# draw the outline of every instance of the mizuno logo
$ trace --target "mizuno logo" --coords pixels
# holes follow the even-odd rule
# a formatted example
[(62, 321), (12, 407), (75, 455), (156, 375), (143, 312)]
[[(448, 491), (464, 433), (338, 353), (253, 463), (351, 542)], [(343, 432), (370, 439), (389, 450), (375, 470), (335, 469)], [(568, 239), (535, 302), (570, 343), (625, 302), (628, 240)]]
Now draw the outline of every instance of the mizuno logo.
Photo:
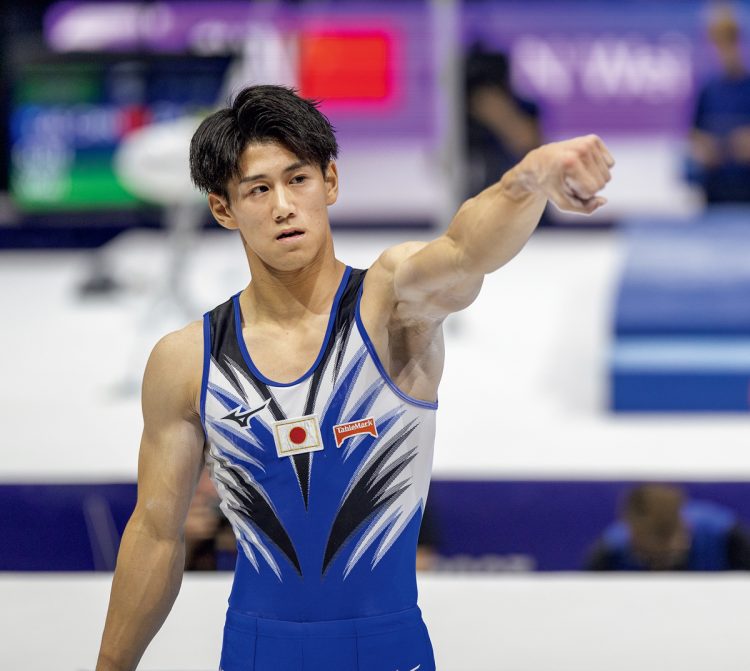
[(249, 421), (251, 417), (260, 412), (267, 407), (271, 399), (267, 399), (264, 404), (257, 408), (242, 412), (240, 406), (221, 419), (231, 420), (237, 423), (241, 427), (246, 429), (249, 425)]

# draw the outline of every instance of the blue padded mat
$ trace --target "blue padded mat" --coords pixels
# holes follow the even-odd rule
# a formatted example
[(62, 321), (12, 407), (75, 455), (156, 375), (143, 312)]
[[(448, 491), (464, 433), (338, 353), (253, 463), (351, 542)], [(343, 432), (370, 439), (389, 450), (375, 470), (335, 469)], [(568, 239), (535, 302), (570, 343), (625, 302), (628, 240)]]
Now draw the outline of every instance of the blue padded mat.
[(625, 227), (628, 250), (626, 263), (617, 295), (615, 314), (615, 331), (617, 335), (699, 335), (703, 334), (750, 335), (750, 211), (732, 210), (686, 223), (643, 222)]
[(619, 412), (746, 412), (750, 407), (750, 338), (724, 337), (620, 337), (615, 341), (610, 362), (610, 404), (612, 409)]

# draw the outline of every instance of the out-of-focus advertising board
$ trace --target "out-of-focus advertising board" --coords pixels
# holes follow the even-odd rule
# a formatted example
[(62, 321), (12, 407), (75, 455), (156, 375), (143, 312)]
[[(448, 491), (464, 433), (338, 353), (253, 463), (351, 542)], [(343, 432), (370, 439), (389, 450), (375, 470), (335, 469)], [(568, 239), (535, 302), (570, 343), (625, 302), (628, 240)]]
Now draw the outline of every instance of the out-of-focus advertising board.
[[(341, 143), (342, 196), (331, 215), (352, 221), (399, 222), (434, 220), (449, 178), (439, 155), (449, 133), (462, 131), (449, 125), (442, 87), (446, 80), (436, 57), (435, 7), (430, 3), (285, 4), (228, 2), (101, 3), (63, 2), (52, 6), (46, 17), (45, 37), (56, 58), (21, 68), (14, 94), (12, 179), (15, 198), (27, 209), (83, 208), (84, 202), (116, 208), (134, 202), (105, 167), (116, 145), (137, 125), (170, 115), (205, 113), (246, 83), (279, 83), (296, 87), (302, 95), (323, 99), (322, 110), (332, 119)], [(480, 44), (485, 51), (502, 51), (510, 58), (512, 83), (517, 93), (539, 105), (542, 131), (548, 141), (590, 132), (601, 134), (618, 159), (616, 178), (608, 189), (610, 218), (631, 214), (684, 215), (700, 209), (700, 200), (685, 181), (686, 138), (699, 85), (719, 66), (706, 36), (707, 7), (695, 2), (628, 3), (542, 2), (470, 3), (459, 7), (456, 54)], [(102, 190), (81, 187), (91, 166), (108, 186)], [(206, 75), (211, 58), (232, 61), (226, 70)], [(747, 7), (737, 7), (739, 24), (747, 23)], [(134, 61), (141, 64), (138, 72), (122, 75)], [(73, 54), (88, 54), (84, 67)], [(171, 70), (167, 77), (152, 74)]]
[[(468, 5), (464, 10), (465, 45), (480, 43), (486, 49), (502, 51), (510, 57), (512, 81), (518, 93), (540, 105), (542, 128), (549, 140), (596, 132), (605, 139), (617, 159), (616, 178), (608, 189), (611, 213), (681, 216), (692, 214), (702, 206), (698, 195), (686, 182), (687, 137), (692, 123), (695, 103), (701, 84), (720, 70), (716, 53), (706, 36), (712, 6), (699, 2), (620, 3), (594, 2), (534, 2)], [(748, 8), (738, 4), (734, 12), (740, 25), (748, 25)]]
[[(435, 146), (434, 69), (424, 11), (418, 7), (395, 13), (373, 6), (315, 8), (256, 5), (244, 2), (192, 3), (93, 3), (65, 2), (52, 6), (45, 19), (45, 39), (53, 53), (22, 65), (15, 81), (11, 124), (12, 152), (12, 191), (17, 202), (28, 212), (132, 207), (139, 203), (119, 182), (112, 157), (129, 133), (146, 124), (192, 115), (205, 115), (247, 83), (277, 83), (295, 87), (303, 96), (323, 101), (321, 107), (334, 124), (341, 145), (346, 187), (334, 214), (349, 220), (431, 220), (434, 215), (431, 156)], [(388, 196), (405, 176), (413, 183), (410, 194)], [(368, 182), (377, 173), (379, 183)]]

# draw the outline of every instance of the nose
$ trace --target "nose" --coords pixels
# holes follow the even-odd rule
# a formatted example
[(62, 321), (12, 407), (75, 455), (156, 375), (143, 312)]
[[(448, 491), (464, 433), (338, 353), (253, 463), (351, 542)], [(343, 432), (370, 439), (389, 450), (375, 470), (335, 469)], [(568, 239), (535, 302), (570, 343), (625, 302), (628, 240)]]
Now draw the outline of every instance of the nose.
[(295, 207), (285, 188), (280, 188), (276, 190), (276, 198), (273, 210), (273, 218), (276, 223), (282, 223), (295, 215)]

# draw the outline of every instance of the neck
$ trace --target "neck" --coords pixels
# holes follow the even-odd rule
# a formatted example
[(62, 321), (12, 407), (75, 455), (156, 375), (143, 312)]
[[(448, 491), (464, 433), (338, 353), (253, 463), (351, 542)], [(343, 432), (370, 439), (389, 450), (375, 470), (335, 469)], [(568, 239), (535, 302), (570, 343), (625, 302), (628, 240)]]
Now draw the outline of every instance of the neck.
[(240, 295), (240, 301), (245, 317), (256, 323), (260, 321), (280, 324), (293, 323), (309, 315), (326, 313), (330, 310), (332, 298), (339, 286), (345, 267), (343, 263), (336, 259), (332, 249), (324, 251), (309, 264), (302, 268), (288, 271), (272, 268), (256, 257), (248, 256), (252, 278), (250, 283)]

